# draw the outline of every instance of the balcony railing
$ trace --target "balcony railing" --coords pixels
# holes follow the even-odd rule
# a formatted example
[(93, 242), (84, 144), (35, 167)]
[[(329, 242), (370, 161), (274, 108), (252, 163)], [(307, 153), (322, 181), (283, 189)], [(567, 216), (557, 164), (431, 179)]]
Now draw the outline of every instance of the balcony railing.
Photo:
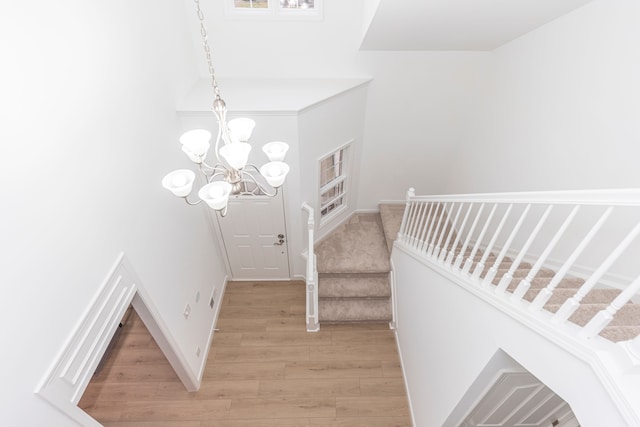
[[(592, 315), (591, 319), (577, 328), (576, 335), (584, 339), (603, 339), (599, 336), (624, 306), (638, 298), (640, 287), (640, 238), (640, 190), (614, 190), (418, 196), (410, 188), (401, 226), (396, 243), (419, 258), (433, 262), (470, 282), (533, 313), (546, 309), (554, 314), (547, 319), (553, 324), (566, 324), (581, 307), (585, 306), (580, 315)], [(615, 339), (633, 361), (640, 362), (640, 319), (637, 315), (622, 326), (617, 322), (611, 334), (623, 339)], [(596, 292), (599, 298), (605, 296), (609, 300), (594, 305), (593, 297), (585, 298), (594, 290), (617, 289), (615, 292)], [(573, 293), (561, 303), (551, 297), (559, 290)], [(577, 285), (569, 291), (562, 285), (568, 280)], [(545, 286), (535, 292), (531, 289), (534, 282)]]

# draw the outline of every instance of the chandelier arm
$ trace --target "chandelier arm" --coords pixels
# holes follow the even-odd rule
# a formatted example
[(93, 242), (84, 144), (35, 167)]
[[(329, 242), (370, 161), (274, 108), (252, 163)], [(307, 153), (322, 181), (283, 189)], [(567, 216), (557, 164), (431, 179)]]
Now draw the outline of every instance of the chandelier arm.
[[(272, 194), (268, 191), (266, 186), (256, 180), (256, 179), (252, 174), (244, 170), (240, 170), (240, 174), (243, 180), (247, 180), (247, 176), (251, 182), (253, 182), (263, 195), (270, 197), (274, 197), (277, 193), (277, 188), (273, 188), (274, 192)], [(245, 192), (248, 194), (255, 194), (250, 192)]]
[(202, 201), (201, 199), (195, 202), (193, 202), (188, 200), (188, 196), (183, 197), (183, 198), (187, 204), (192, 206), (200, 204)]
[(223, 180), (226, 176), (226, 172), (220, 171), (215, 173), (209, 177), (207, 177), (207, 183), (209, 183), (213, 182), (214, 178), (218, 176), (219, 176), (223, 177)]

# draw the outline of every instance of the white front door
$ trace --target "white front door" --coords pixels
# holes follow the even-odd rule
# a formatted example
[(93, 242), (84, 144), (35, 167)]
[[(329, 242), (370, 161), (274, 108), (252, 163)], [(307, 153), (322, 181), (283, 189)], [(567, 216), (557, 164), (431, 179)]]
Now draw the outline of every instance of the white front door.
[(286, 280), (290, 278), (285, 222), (282, 193), (280, 192), (276, 197), (258, 196), (252, 196), (230, 197), (226, 217), (217, 216), (224, 245), (231, 270), (233, 280)]

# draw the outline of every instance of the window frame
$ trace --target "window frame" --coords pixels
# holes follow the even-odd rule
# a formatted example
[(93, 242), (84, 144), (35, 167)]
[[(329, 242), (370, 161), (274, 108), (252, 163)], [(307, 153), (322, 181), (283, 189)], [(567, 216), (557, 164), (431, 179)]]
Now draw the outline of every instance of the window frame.
[[(348, 208), (348, 197), (350, 193), (349, 188), (350, 181), (349, 177), (351, 169), (350, 162), (351, 157), (350, 150), (353, 140), (351, 140), (346, 143), (318, 158), (317, 163), (317, 176), (318, 202), (319, 223), (321, 227), (325, 225)], [(324, 184), (322, 182), (322, 162), (328, 158), (339, 152), (342, 152), (340, 160), (341, 166), (340, 174)], [(335, 187), (342, 185), (341, 191), (323, 203), (323, 194), (332, 191)], [(322, 211), (341, 199), (340, 204), (324, 213)]]
[(280, 5), (280, 0), (268, 0), (267, 8), (235, 8), (235, 0), (225, 0), (227, 16), (231, 18), (244, 19), (263, 19), (267, 18), (278, 19), (313, 20), (322, 20), (323, 0), (314, 0), (314, 9), (302, 9), (282, 8)]

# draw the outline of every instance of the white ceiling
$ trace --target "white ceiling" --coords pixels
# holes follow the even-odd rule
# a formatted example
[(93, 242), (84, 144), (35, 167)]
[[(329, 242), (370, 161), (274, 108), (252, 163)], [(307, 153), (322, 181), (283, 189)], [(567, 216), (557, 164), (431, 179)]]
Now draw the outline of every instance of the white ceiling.
[(592, 0), (379, 0), (379, 6), (364, 37), (361, 47), (364, 50), (492, 50), (591, 1)]

